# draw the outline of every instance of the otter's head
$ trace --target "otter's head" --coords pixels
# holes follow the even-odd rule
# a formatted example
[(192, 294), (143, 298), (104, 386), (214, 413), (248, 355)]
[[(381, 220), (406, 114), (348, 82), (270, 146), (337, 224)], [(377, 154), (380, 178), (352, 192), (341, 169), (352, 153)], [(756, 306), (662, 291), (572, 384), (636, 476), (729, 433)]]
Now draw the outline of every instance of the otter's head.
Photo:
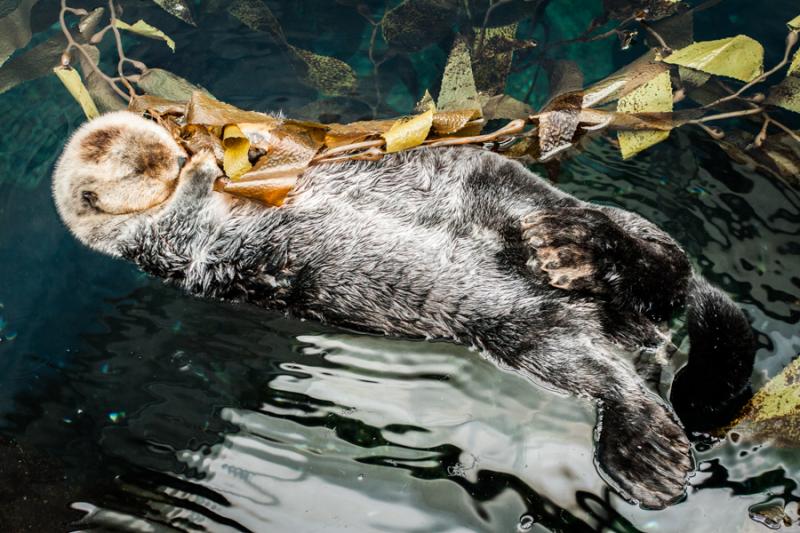
[(131, 112), (122, 111), (104, 115), (87, 123), (77, 130), (66, 146), (56, 166), (53, 178), (53, 192), (58, 211), (67, 226), (82, 242), (95, 249), (114, 254), (113, 240), (125, 223), (138, 215), (158, 207), (168, 200), (175, 189), (181, 169), (186, 161), (186, 153), (164, 128)]

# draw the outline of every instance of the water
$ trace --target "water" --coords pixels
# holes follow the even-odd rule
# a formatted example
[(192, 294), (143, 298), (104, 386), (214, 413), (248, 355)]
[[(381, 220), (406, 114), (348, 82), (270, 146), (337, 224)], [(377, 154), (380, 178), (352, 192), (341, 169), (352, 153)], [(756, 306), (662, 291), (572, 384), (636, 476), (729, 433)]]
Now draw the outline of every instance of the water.
[[(63, 140), (81, 121), (80, 112), (52, 77), (0, 94), (4, 131), (0, 138), (0, 481), (0, 530), (60, 531), (91, 528), (143, 531), (587, 531), (767, 531), (785, 506), (789, 516), (798, 517), (800, 466), (797, 451), (735, 438), (697, 445), (698, 469), (686, 501), (659, 513), (633, 508), (609, 491), (594, 469), (592, 442), (593, 408), (584, 401), (549, 393), (482, 360), (476, 353), (449, 344), (384, 339), (297, 321), (259, 309), (193, 299), (137, 272), (129, 265), (94, 254), (75, 243), (58, 219), (49, 195), (49, 174)], [(559, 185), (579, 197), (634, 210), (657, 222), (685, 246), (704, 274), (731, 293), (752, 317), (760, 340), (753, 383), (761, 385), (798, 354), (800, 194), (778, 180), (729, 161), (701, 132), (690, 130), (673, 133), (671, 139), (630, 163), (622, 163), (608, 144), (598, 139), (562, 169)], [(291, 116), (308, 113), (318, 96), (300, 83), (272, 42), (221, 16), (199, 16), (199, 30), (185, 26), (141, 3), (132, 3), (129, 17), (144, 16), (176, 39), (179, 50), (174, 56), (154, 43), (130, 44), (130, 55), (181, 74), (238, 106), (264, 110), (282, 108)], [(338, 2), (271, 2), (292, 43), (347, 59), (365, 77), (372, 68), (363, 58), (371, 27)], [(783, 22), (798, 13), (794, 1), (770, 2), (776, 24), (768, 26), (760, 6), (730, 1), (698, 20), (698, 38), (720, 37), (719, 28), (751, 34), (766, 44), (769, 64), (782, 50)], [(385, 114), (404, 113), (442, 68), (444, 53), (435, 49), (412, 55), (382, 72)], [(350, 101), (340, 118), (351, 121), (371, 112), (368, 104)], [(619, 65), (631, 57), (604, 47), (602, 59)], [(374, 89), (370, 80), (361, 89), (367, 103)], [(610, 73), (611, 63), (595, 68)]]

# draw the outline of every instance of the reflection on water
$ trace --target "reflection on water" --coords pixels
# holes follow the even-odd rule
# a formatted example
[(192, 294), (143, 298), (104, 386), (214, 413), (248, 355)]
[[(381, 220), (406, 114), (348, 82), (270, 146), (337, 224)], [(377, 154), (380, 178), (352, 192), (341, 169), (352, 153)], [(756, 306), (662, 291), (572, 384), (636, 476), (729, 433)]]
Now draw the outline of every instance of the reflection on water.
[[(484, 530), (511, 529), (526, 512), (547, 525), (579, 524), (574, 498), (576, 490), (602, 494), (604, 485), (593, 469), (591, 446), (592, 409), (578, 401), (540, 392), (518, 376), (502, 372), (465, 349), (442, 343), (413, 342), (331, 333), (297, 335), (297, 323), (276, 319), (266, 323), (263, 311), (196, 301), (185, 307), (175, 305), (172, 291), (155, 287), (156, 297), (144, 289), (116, 306), (117, 311), (101, 320), (113, 333), (88, 336), (84, 365), (70, 369), (70, 390), (59, 391), (61, 405), (83, 400), (79, 419), (95, 419), (98, 448), (107, 461), (127, 463), (117, 489), (141, 502), (130, 511), (86, 501), (78, 507), (91, 510), (89, 524), (142, 521), (205, 524), (213, 530), (228, 524), (258, 532), (270, 524), (282, 531), (317, 524), (378, 531)], [(87, 395), (101, 388), (110, 392), (95, 404), (86, 402)], [(68, 434), (78, 420), (64, 426), (62, 440), (75, 439)], [(170, 474), (166, 476), (141, 476), (147, 469)], [(197, 340), (197, 332), (208, 328), (208, 341)], [(129, 390), (125, 383), (147, 383), (142, 389)], [(149, 356), (157, 346), (162, 358)], [(177, 333), (169, 326), (180, 323)]]
[[(84, 519), (74, 527), (140, 531), (588, 531), (719, 532), (758, 531), (798, 517), (800, 466), (797, 451), (730, 436), (720, 442), (700, 442), (696, 451), (699, 467), (686, 501), (662, 512), (646, 512), (630, 506), (608, 491), (593, 465), (591, 405), (547, 392), (513, 374), (501, 371), (466, 349), (447, 344), (382, 339), (291, 320), (262, 310), (192, 299), (136, 272), (128, 265), (95, 255), (76, 244), (57, 219), (49, 194), (48, 175), (64, 137), (80, 123), (79, 110), (51, 78), (0, 95), (0, 109), (9, 128), (0, 138), (0, 494), (0, 531), (37, 521), (42, 531), (69, 529), (71, 520)], [(611, 145), (600, 139), (563, 167), (560, 185), (579, 197), (631, 209), (649, 217), (679, 239), (705, 274), (743, 303), (760, 336), (755, 385), (774, 375), (800, 352), (797, 324), (800, 319), (800, 195), (781, 183), (729, 161), (698, 132), (685, 131), (630, 162), (621, 162)], [(186, 46), (181, 52), (211, 60), (199, 65), (180, 54), (154, 56), (153, 45), (139, 44), (134, 54), (207, 85), (217, 95), (243, 107), (295, 111), (314, 104), (316, 95), (299, 85), (272, 44), (220, 19), (206, 40), (190, 38), (192, 30), (166, 18), (152, 21)], [(322, 38), (344, 58), (359, 46), (359, 33), (343, 38), (323, 31)], [(257, 91), (241, 82), (244, 74), (271, 82)], [(325, 15), (344, 28), (340, 5)], [(314, 36), (293, 33), (291, 39), (311, 44)], [(767, 52), (782, 49), (782, 34)], [(357, 108), (343, 120), (361, 118)]]
[(115, 304), (115, 311), (100, 320), (110, 332), (88, 335), (81, 364), (66, 368), (68, 385), (59, 390), (48, 418), (63, 415), (59, 434), (50, 434), (48, 441), (73, 442), (93, 430), (96, 450), (84, 450), (73, 459), (81, 463), (98, 452), (116, 476), (113, 491), (99, 500), (74, 502), (74, 507), (88, 512), (82, 525), (156, 531), (163, 524), (215, 531), (339, 531), (513, 531), (518, 527), (589, 531), (603, 525), (619, 530), (654, 529), (646, 524), (669, 524), (669, 531), (696, 529), (698, 515), (714, 526), (708, 531), (735, 531), (747, 519), (749, 507), (778, 499), (791, 500), (798, 472), (785, 470), (786, 453), (729, 440), (698, 455), (702, 464), (688, 501), (656, 515), (631, 507), (609, 493), (593, 466), (591, 433), (594, 415), (588, 403), (542, 391), (517, 375), (500, 371), (466, 349), (443, 343), (410, 342), (331, 332), (297, 334), (298, 324), (256, 310), (213, 303), (183, 301), (166, 288), (148, 287)]

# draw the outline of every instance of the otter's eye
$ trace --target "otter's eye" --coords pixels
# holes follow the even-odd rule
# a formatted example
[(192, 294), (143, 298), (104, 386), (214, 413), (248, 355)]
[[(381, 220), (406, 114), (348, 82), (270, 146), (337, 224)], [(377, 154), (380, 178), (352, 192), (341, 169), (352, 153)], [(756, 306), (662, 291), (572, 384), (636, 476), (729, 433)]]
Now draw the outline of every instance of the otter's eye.
[(97, 194), (91, 191), (83, 191), (81, 194), (81, 198), (84, 206), (92, 208), (96, 208), (96, 204), (98, 200)]
[(187, 158), (182, 156), (181, 156), (179, 157), (178, 157), (177, 161), (179, 169), (182, 169), (185, 165), (187, 161)]

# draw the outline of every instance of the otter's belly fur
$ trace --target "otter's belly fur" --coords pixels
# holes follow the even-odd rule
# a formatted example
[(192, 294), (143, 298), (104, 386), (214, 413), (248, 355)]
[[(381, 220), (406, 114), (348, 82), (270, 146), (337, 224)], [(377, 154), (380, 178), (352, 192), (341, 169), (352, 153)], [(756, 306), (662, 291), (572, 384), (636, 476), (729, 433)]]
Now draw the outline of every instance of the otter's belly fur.
[(686, 305), (687, 298), (736, 314), (725, 297), (693, 277), (685, 254), (669, 236), (638, 216), (620, 210), (588, 204), (559, 191), (518, 164), (500, 156), (473, 148), (422, 149), (389, 156), (380, 161), (329, 165), (309, 169), (286, 206), (269, 208), (211, 192), (214, 175), (200, 167), (181, 182), (168, 205), (130, 225), (117, 240), (115, 252), (137, 263), (142, 269), (198, 295), (248, 302), (347, 327), (392, 335), (447, 339), (477, 347), (488, 357), (558, 390), (596, 400), (602, 422), (597, 434), (597, 460), (605, 477), (621, 494), (647, 507), (660, 508), (682, 496), (692, 464), (687, 437), (671, 408), (648, 388), (632, 363), (619, 355), (621, 351), (656, 347), (663, 342), (655, 325)]

